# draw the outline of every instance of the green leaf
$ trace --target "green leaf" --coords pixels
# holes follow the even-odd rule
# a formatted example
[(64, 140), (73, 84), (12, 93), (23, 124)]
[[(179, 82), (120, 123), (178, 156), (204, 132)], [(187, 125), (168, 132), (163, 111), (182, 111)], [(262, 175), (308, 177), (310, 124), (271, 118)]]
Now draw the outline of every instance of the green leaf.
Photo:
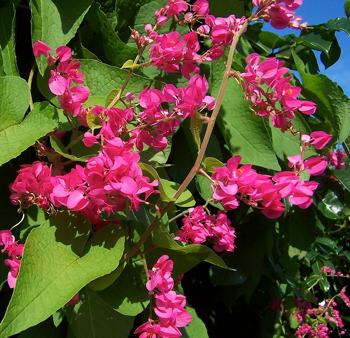
[(345, 17), (343, 18), (339, 18), (333, 19), (328, 22), (328, 26), (331, 30), (342, 31), (346, 33), (350, 36), (350, 18), (345, 18)]
[[(249, 163), (269, 169), (281, 170), (272, 147), (271, 138), (269, 134), (268, 129), (263, 118), (256, 116), (249, 108), (249, 104), (244, 98), (241, 88), (233, 78), (229, 80), (222, 107), (218, 117), (218, 124), (226, 142), (233, 154), (241, 154), (243, 163)], [(213, 66), (211, 83), (212, 85), (212, 96), (217, 96), (220, 84), (224, 71), (223, 63), (214, 62)]]
[(149, 303), (149, 296), (145, 286), (146, 282), (145, 273), (143, 263), (139, 264), (132, 262), (127, 265), (118, 279), (109, 287), (100, 292), (99, 293), (103, 300), (121, 314), (129, 316), (135, 316), (145, 310)]
[(168, 144), (166, 148), (160, 151), (156, 151), (152, 148), (144, 149), (142, 153), (140, 154), (141, 156), (141, 160), (145, 162), (147, 162), (153, 165), (153, 167), (161, 166), (165, 165), (169, 157), (172, 148), (172, 144), (171, 140), (168, 140)]
[(132, 328), (134, 319), (133, 317), (125, 316), (118, 313), (101, 298), (99, 294), (87, 288), (85, 288), (81, 293), (81, 301), (72, 308), (67, 310), (68, 320), (76, 338), (109, 338), (113, 337), (124, 338), (128, 338)]
[(345, 170), (345, 169), (343, 170), (334, 170), (334, 174), (338, 180), (345, 189), (350, 192), (350, 174), (349, 170)]
[(205, 245), (193, 244), (186, 245), (182, 246), (179, 243), (172, 239), (168, 232), (162, 231), (164, 230), (158, 228), (153, 234), (153, 243), (160, 248), (168, 249), (167, 253), (171, 258), (175, 260), (174, 269), (176, 275), (187, 271), (201, 262), (205, 261), (214, 265), (225, 269), (229, 269), (223, 259), (219, 256), (211, 249)]
[(201, 114), (197, 112), (195, 116), (190, 119), (190, 130), (192, 134), (193, 138), (198, 150), (200, 149), (201, 145), (201, 137), (200, 137), (203, 125), (203, 121), (201, 118)]
[(26, 81), (19, 77), (15, 76), (4, 76), (0, 78), (0, 118), (1, 122), (0, 131), (2, 131), (9, 127), (14, 125), (20, 122), (23, 118), (26, 111), (29, 106), (30, 97), (30, 93), (28, 85)]
[(15, 5), (13, 1), (9, 1), (0, 4), (0, 47), (2, 62), (3, 70), (6, 75), (19, 75), (17, 66), (15, 48), (15, 33), (16, 19), (15, 15), (16, 13), (15, 9)]
[[(30, 6), (32, 13), (32, 43), (34, 44), (37, 40), (41, 40), (53, 49), (53, 50), (60, 46), (65, 45), (74, 37), (81, 23), (91, 4), (92, 0), (77, 0), (73, 1), (67, 0), (30, 0)], [(40, 73), (43, 75), (46, 68), (46, 60), (43, 58), (38, 58), (37, 62)]]
[(192, 317), (192, 321), (189, 325), (185, 327), (183, 337), (192, 338), (196, 337), (205, 338), (209, 338), (207, 330), (205, 325), (201, 319), (198, 316), (195, 310), (196, 309), (194, 309), (190, 307), (186, 307), (186, 310), (190, 313)]
[[(196, 178), (196, 186), (198, 191), (200, 195), (203, 199), (204, 201), (212, 200), (213, 192), (211, 188), (211, 181), (206, 177), (201, 175), (197, 175)], [(215, 207), (220, 210), (224, 210), (224, 209), (220, 203), (216, 203), (212, 201), (210, 201), (209, 204)]]
[(91, 7), (86, 17), (88, 25), (83, 27), (80, 35), (83, 45), (89, 50), (98, 56), (103, 61), (116, 66), (122, 66), (125, 61), (129, 59), (134, 59), (137, 53), (137, 49), (126, 44), (119, 38), (107, 17), (100, 8), (100, 5), (95, 3)]
[(330, 49), (328, 55), (324, 53), (321, 53), (321, 60), (325, 66), (327, 69), (338, 61), (341, 55), (341, 49), (339, 45), (338, 41), (336, 37), (335, 36)]
[[(161, 198), (163, 201), (168, 202), (173, 201), (172, 195), (173, 197), (180, 186), (180, 184), (164, 179), (160, 179), (161, 186), (164, 193), (161, 192)], [(196, 203), (191, 192), (187, 189), (179, 196), (179, 197), (175, 202), (175, 204), (181, 207), (191, 207), (195, 205)]]
[(134, 28), (140, 32), (144, 31), (144, 27), (145, 23), (149, 23), (154, 24), (156, 20), (155, 19), (154, 13), (166, 4), (166, 0), (157, 0), (155, 1), (151, 1), (143, 5), (139, 10), (135, 19)]
[(314, 30), (313, 31), (303, 34), (298, 42), (301, 43), (306, 46), (323, 52), (328, 56), (334, 39), (335, 38), (334, 33), (332, 34), (326, 31)]
[[(288, 156), (294, 155), (300, 153), (300, 137), (297, 135), (293, 135), (290, 131), (282, 132), (280, 129), (273, 127), (271, 123), (270, 124), (273, 146), (274, 150), (279, 159), (284, 160)], [(293, 125), (295, 129), (304, 134), (308, 134), (312, 131), (309, 126), (303, 117), (298, 114), (293, 121)], [(306, 158), (316, 154), (316, 151), (310, 146), (305, 153)]]
[[(117, 88), (121, 88), (124, 82), (127, 77), (129, 72), (120, 68), (108, 65), (104, 63), (100, 62), (96, 60), (81, 60), (81, 70), (85, 75), (85, 83), (89, 88), (92, 94), (106, 97), (112, 90)], [(144, 88), (151, 85), (153, 81), (150, 79), (134, 74), (128, 84), (128, 90), (136, 94), (140, 93)]]
[(350, 132), (350, 101), (341, 88), (334, 82), (324, 75), (319, 74), (315, 75), (305, 73), (298, 65), (298, 69), (301, 75), (303, 83), (303, 92), (307, 98), (316, 102), (318, 106), (316, 114), (322, 118), (332, 127), (335, 137), (339, 138), (340, 143), (344, 141), (348, 136)]
[(344, 4), (344, 10), (348, 18), (350, 15), (350, 0), (346, 0)]
[(116, 268), (124, 250), (124, 235), (115, 225), (108, 226), (93, 234), (89, 241), (89, 224), (80, 217), (64, 214), (59, 214), (37, 228), (33, 229), (27, 239), (20, 271), (15, 289), (4, 317), (0, 325), (0, 337), (8, 337), (24, 330), (46, 319), (64, 305), (83, 287), (93, 280), (111, 272)]
[(67, 153), (67, 152), (64, 148), (64, 146), (61, 141), (57, 138), (53, 137), (50, 137), (50, 143), (52, 147), (55, 151), (57, 153), (63, 157), (69, 159), (73, 161), (80, 162), (85, 162), (92, 156), (84, 156), (80, 157)]
[(47, 320), (25, 331), (18, 335), (18, 338), (61, 338), (64, 336), (65, 332), (64, 328), (61, 326), (60, 328), (56, 328), (51, 318), (48, 318)]
[(224, 165), (224, 163), (223, 163), (219, 160), (213, 157), (206, 157), (203, 162), (205, 169), (207, 172), (212, 173), (214, 172), (216, 168), (225, 166)]
[(341, 218), (344, 207), (343, 203), (340, 201), (338, 197), (334, 191), (329, 190), (326, 194), (320, 201), (317, 205), (317, 207), (325, 217), (335, 220)]
[(47, 102), (41, 102), (39, 103), (35, 103), (33, 111), (26, 117), (22, 123), (10, 127), (0, 132), (0, 165), (1, 165), (16, 157), (29, 147), (35, 143), (35, 141), (44, 136), (55, 129), (58, 125), (56, 109), (48, 104)]

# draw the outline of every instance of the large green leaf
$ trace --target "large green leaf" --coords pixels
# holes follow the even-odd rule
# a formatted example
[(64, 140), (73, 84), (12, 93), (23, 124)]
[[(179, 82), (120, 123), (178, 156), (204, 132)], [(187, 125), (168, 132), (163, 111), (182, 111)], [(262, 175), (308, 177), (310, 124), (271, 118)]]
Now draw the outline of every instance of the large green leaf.
[(324, 52), (327, 56), (329, 54), (332, 44), (332, 43), (335, 38), (334, 33), (332, 34), (323, 30), (317, 30), (317, 29), (310, 32), (303, 34), (298, 42), (303, 44), (308, 47)]
[(129, 316), (135, 316), (145, 310), (149, 303), (149, 297), (145, 286), (146, 278), (143, 264), (137, 264), (135, 261), (127, 265), (120, 276), (114, 284), (100, 292), (99, 293), (100, 296), (117, 311), (121, 314)]
[(89, 50), (98, 56), (102, 60), (116, 66), (122, 66), (126, 60), (133, 59), (137, 53), (137, 49), (129, 46), (122, 41), (115, 32), (113, 27), (107, 18), (107, 16), (103, 13), (98, 4), (94, 4), (90, 9), (86, 17), (88, 25), (83, 28), (81, 35), (83, 45)]
[(0, 48), (2, 59), (2, 65), (4, 74), (9, 75), (18, 75), (18, 71), (16, 59), (15, 48), (15, 6), (14, 1), (9, 1), (0, 4)]
[(344, 169), (342, 170), (334, 170), (334, 174), (338, 180), (344, 188), (345, 189), (350, 192), (350, 173), (349, 169)]
[(1, 123), (0, 126), (0, 131), (5, 129), (20, 122), (23, 118), (26, 111), (29, 105), (30, 98), (30, 94), (28, 85), (26, 81), (19, 77), (15, 76), (4, 76), (0, 78), (0, 119)]
[(58, 125), (57, 113), (55, 108), (46, 102), (35, 103), (32, 113), (31, 111), (22, 123), (11, 126), (4, 130), (0, 131), (0, 165), (9, 161), (22, 153), (22, 152), (35, 143), (35, 141), (44, 136), (55, 129)]
[[(339, 18), (333, 19), (328, 22), (328, 27), (332, 30), (340, 31), (344, 31), (346, 33), (350, 36), (350, 18), (345, 18)], [(349, 3), (350, 5), (350, 2)]]
[(81, 294), (81, 301), (72, 308), (68, 309), (67, 313), (69, 322), (76, 338), (109, 338), (113, 337), (124, 338), (128, 338), (133, 326), (134, 318), (129, 316), (122, 315), (117, 312), (109, 305), (95, 292), (87, 288), (85, 288)]
[(228, 269), (228, 267), (222, 258), (215, 253), (212, 249), (205, 245), (193, 244), (181, 245), (170, 237), (169, 233), (157, 228), (153, 235), (153, 243), (159, 248), (163, 248), (163, 255), (165, 248), (167, 254), (175, 261), (174, 268), (175, 275), (186, 272), (201, 262), (205, 261), (221, 268)]
[[(270, 125), (272, 137), (273, 147), (277, 156), (283, 161), (288, 156), (295, 155), (300, 152), (300, 137), (297, 135), (293, 135), (290, 131), (282, 132), (281, 130)], [(312, 131), (302, 116), (296, 116), (293, 122), (294, 128), (300, 132), (306, 134), (308, 134)], [(305, 151), (305, 156), (309, 157), (316, 154), (315, 150), (311, 147)]]
[[(93, 95), (102, 96), (106, 96), (114, 89), (120, 89), (128, 75), (128, 71), (121, 69), (117, 67), (111, 66), (96, 60), (81, 60), (81, 70), (85, 75), (85, 83), (89, 88)], [(128, 84), (128, 90), (136, 94), (140, 92), (146, 87), (152, 84), (152, 80), (138, 75), (133, 75), (131, 79)]]
[[(241, 88), (234, 79), (230, 79), (227, 88), (221, 110), (218, 117), (218, 123), (226, 142), (233, 154), (241, 154), (243, 163), (248, 163), (270, 169), (277, 170), (281, 170), (272, 146), (271, 138), (268, 131), (268, 127), (262, 117), (255, 116), (253, 112), (249, 109), (249, 104), (244, 98)], [(213, 64), (211, 81), (212, 87), (212, 95), (217, 96), (220, 84), (224, 71), (224, 65), (221, 61)]]
[(93, 280), (111, 272), (116, 268), (122, 256), (124, 249), (124, 235), (116, 226), (108, 226), (93, 234), (89, 242), (89, 224), (80, 217), (65, 214), (61, 214), (54, 217), (39, 227), (32, 230), (27, 239), (21, 265), (21, 269), (15, 289), (5, 315), (0, 325), (0, 337), (7, 337), (20, 332), (46, 319), (64, 305), (82, 288)]
[(341, 88), (326, 76), (321, 74), (315, 75), (309, 74), (299, 69), (303, 83), (303, 92), (307, 97), (316, 102), (318, 106), (317, 113), (322, 118), (332, 127), (336, 137), (339, 138), (339, 142), (343, 142), (348, 136), (350, 132), (350, 101)]
[(186, 310), (190, 313), (192, 317), (192, 321), (191, 322), (184, 330), (184, 336), (182, 337), (189, 338), (199, 337), (202, 338), (209, 338), (207, 330), (205, 325), (201, 319), (200, 319), (196, 313), (195, 309), (194, 309), (190, 307), (186, 307)]
[[(32, 41), (34, 44), (37, 40), (41, 40), (54, 49), (62, 45), (66, 45), (75, 35), (81, 23), (91, 4), (92, 0), (76, 0), (72, 1), (68, 0), (30, 0), (30, 6), (32, 13)], [(46, 67), (46, 61), (41, 58), (36, 60), (40, 71), (43, 76)]]

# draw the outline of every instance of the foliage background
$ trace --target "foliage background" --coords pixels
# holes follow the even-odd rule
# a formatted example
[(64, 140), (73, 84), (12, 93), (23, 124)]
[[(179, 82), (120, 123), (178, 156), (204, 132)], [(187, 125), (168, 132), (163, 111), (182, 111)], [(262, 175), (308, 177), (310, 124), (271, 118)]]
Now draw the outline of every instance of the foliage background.
[[(237, 249), (234, 254), (222, 255), (226, 264), (238, 271), (225, 270), (204, 261), (193, 268), (202, 258), (193, 260), (193, 255), (168, 249), (175, 263), (178, 274), (186, 271), (182, 284), (189, 303), (200, 319), (186, 334), (190, 337), (205, 337), (206, 329), (210, 337), (241, 337), (269, 337), (292, 336), (293, 324), (288, 315), (293, 307), (293, 300), (298, 297), (314, 301), (336, 293), (347, 281), (330, 281), (319, 271), (324, 264), (348, 272), (350, 262), (349, 225), (350, 174), (348, 169), (330, 172), (328, 177), (321, 177), (322, 189), (318, 190), (313, 208), (305, 211), (293, 208), (282, 219), (271, 221), (245, 207), (228, 214), (237, 230)], [(137, 51), (130, 38), (130, 26), (140, 30), (146, 22), (154, 22), (152, 15), (165, 1), (92, 0), (41, 0), (21, 1), (0, 0), (0, 76), (13, 76), (19, 89), (20, 77), (27, 80), (35, 60), (32, 54), (32, 42), (40, 39), (53, 47), (68, 43), (82, 61), (82, 67), (96, 103), (104, 101), (110, 92), (120, 84), (120, 68), (125, 61), (134, 57)], [(236, 70), (243, 71), (246, 54), (255, 51), (264, 56), (278, 56), (297, 74), (296, 82), (302, 81), (305, 98), (316, 101), (319, 106), (317, 119), (297, 118), (296, 125), (301, 132), (323, 129), (334, 134), (337, 145), (347, 150), (350, 130), (349, 99), (338, 85), (319, 72), (322, 63), (326, 67), (333, 67), (341, 53), (335, 32), (342, 31), (350, 36), (350, 20), (346, 16), (317, 25), (298, 36), (298, 32), (280, 36), (266, 30), (261, 23), (251, 25), (239, 45), (234, 64)], [(9, 102), (0, 109), (0, 163), (1, 191), (0, 195), (1, 227), (7, 229), (18, 221), (17, 209), (8, 202), (8, 186), (14, 179), (19, 166), (35, 160), (35, 151), (29, 146), (56, 126), (69, 129), (60, 118), (46, 86), (48, 75), (44, 65), (39, 62), (32, 86), (33, 102), (48, 101), (36, 110), (46, 112), (28, 121), (28, 116), (22, 121), (27, 108), (26, 89), (15, 92), (10, 87), (11, 100), (5, 100), (5, 94), (1, 94), (0, 102)], [(209, 147), (207, 154), (224, 162), (234, 154), (240, 153), (244, 162), (254, 164), (266, 173), (286, 167), (286, 156), (297, 153), (299, 141), (293, 136), (272, 128), (266, 121), (252, 115), (239, 87), (233, 80), (229, 85), (220, 117)], [(42, 323), (19, 334), (19, 338), (30, 337), (113, 337), (118, 331), (118, 338), (128, 337), (133, 325), (142, 323), (142, 313), (134, 321), (132, 317), (140, 312), (139, 301), (146, 301), (143, 281), (135, 278), (136, 265), (132, 271), (126, 270), (112, 287), (122, 292), (129, 301), (119, 312), (114, 310), (122, 300), (110, 298), (112, 305), (107, 302), (102, 293), (85, 286), (83, 293), (83, 302), (77, 316), (71, 308), (59, 311)], [(174, 136), (171, 149), (152, 161), (162, 177), (181, 183), (195, 160), (197, 146), (193, 139), (189, 126), (185, 123)], [(214, 15), (249, 15), (251, 8), (249, 0), (211, 0), (211, 9)], [(141, 77), (130, 84), (136, 89), (152, 80), (178, 83), (182, 79), (147, 68), (138, 72)], [(219, 60), (210, 67), (203, 66), (202, 70), (210, 81), (211, 91), (215, 96), (222, 75), (224, 62)], [(38, 210), (30, 209), (28, 217), (17, 235), (23, 239), (28, 235), (29, 229), (42, 223), (44, 217)], [(209, 193), (209, 183), (199, 176), (189, 187), (196, 201), (204, 201)], [(1, 265), (2, 284), (0, 310), (3, 315), (12, 293), (5, 284), (6, 269)], [(14, 102), (18, 105), (25, 100), (22, 115), (5, 125), (5, 117)], [(274, 311), (273, 300), (282, 300), (288, 314)], [(145, 224), (144, 218), (149, 216), (142, 214), (135, 215), (133, 222)], [(157, 245), (168, 247), (159, 240), (154, 239)], [(101, 257), (109, 253), (101, 252)]]

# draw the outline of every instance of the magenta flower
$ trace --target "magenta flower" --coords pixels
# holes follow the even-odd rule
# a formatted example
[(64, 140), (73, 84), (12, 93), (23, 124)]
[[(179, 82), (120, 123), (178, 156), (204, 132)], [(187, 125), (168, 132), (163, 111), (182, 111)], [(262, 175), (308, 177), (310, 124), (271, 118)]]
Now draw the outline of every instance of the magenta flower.
[(323, 131), (315, 131), (310, 134), (312, 141), (311, 139), (311, 144), (316, 148), (314, 149), (320, 150), (324, 148), (332, 139), (332, 135), (329, 134)]
[(46, 57), (48, 57), (49, 53), (52, 49), (43, 42), (44, 41), (39, 40), (35, 42), (33, 46), (33, 53), (35, 57), (38, 57), (42, 55)]

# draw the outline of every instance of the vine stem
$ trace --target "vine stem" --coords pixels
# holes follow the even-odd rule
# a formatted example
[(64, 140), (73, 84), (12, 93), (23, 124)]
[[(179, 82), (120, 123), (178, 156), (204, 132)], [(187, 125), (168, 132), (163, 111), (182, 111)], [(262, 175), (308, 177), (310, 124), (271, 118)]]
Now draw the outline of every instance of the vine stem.
[(224, 97), (228, 82), (230, 72), (232, 66), (234, 53), (236, 49), (239, 40), (242, 34), (246, 31), (249, 21), (248, 19), (242, 26), (240, 30), (235, 35), (231, 44), (226, 65), (225, 72), (222, 79), (219, 91), (214, 110), (208, 122), (206, 132), (204, 137), (199, 151), (195, 162), (192, 168), (185, 179), (180, 186), (176, 192), (174, 196), (175, 201), (183, 193), (195, 176), (200, 168), (203, 159), (207, 148), (220, 110), (223, 102)]
[(32, 99), (31, 89), (34, 75), (36, 67), (36, 63), (35, 62), (31, 69), (28, 77), (28, 81), (27, 81), (30, 93), (30, 101), (29, 103), (30, 111), (32, 111), (34, 107), (33, 98)]
[[(133, 69), (132, 67), (129, 71), (127, 76), (122, 86), (117, 95), (116, 95), (108, 106), (107, 109), (109, 109), (113, 107), (121, 98), (121, 97), (129, 82), (130, 81), (133, 74)], [(133, 64), (137, 64), (139, 60), (140, 59), (144, 49), (141, 49), (135, 58), (133, 62)]]
[[(230, 73), (233, 61), (233, 57), (239, 40), (242, 35), (246, 30), (251, 19), (247, 19), (238, 32), (234, 36), (230, 48), (226, 65), (225, 72), (222, 79), (219, 91), (214, 110), (207, 125), (207, 129), (195, 162), (189, 173), (176, 192), (173, 197), (173, 201), (169, 202), (159, 213), (158, 215), (146, 229), (141, 236), (140, 240), (135, 245), (126, 255), (126, 260), (131, 257), (139, 251), (141, 247), (147, 240), (156, 227), (163, 216), (174, 204), (179, 197), (186, 189), (199, 170), (201, 164), (211, 137), (215, 124), (218, 115), (223, 102), (223, 100), (227, 86)], [(131, 78), (131, 72), (129, 72)]]

